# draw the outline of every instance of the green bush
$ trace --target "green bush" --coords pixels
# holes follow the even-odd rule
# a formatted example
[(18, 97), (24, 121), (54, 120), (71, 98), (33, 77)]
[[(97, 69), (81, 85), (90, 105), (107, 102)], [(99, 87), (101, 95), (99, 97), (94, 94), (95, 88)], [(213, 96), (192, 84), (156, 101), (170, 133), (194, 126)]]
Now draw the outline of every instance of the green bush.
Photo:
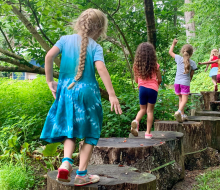
[(0, 189), (3, 190), (19, 190), (32, 189), (36, 183), (35, 180), (33, 169), (32, 171), (31, 168), (25, 167), (20, 165), (16, 165), (10, 164), (9, 165), (5, 164), (0, 167)]

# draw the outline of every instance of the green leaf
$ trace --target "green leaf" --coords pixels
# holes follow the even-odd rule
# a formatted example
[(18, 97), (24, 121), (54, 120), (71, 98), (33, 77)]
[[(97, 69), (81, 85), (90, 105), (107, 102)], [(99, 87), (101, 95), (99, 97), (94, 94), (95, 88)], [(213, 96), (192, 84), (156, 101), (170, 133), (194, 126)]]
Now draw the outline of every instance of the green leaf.
[(62, 143), (54, 143), (50, 144), (47, 144), (45, 149), (42, 151), (43, 155), (43, 156), (48, 157), (50, 157), (51, 155), (51, 157), (55, 155), (57, 150), (57, 147)]
[(11, 148), (15, 147), (17, 139), (17, 136), (11, 136), (11, 137), (8, 141), (9, 147), (13, 147)]

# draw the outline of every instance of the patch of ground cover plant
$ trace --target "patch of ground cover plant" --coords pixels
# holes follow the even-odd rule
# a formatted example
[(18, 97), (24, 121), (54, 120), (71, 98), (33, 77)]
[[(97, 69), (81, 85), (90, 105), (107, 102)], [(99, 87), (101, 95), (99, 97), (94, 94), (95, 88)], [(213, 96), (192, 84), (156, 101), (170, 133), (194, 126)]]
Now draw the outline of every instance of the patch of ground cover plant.
[[(1, 170), (6, 171), (10, 170), (10, 162), (17, 166), (19, 171), (20, 164), (26, 165), (26, 171), (34, 170), (34, 180), (39, 179), (41, 180), (32, 187), (35, 188), (44, 182), (39, 174), (45, 174), (50, 170), (58, 169), (57, 168), (63, 155), (63, 145), (55, 143), (50, 145), (44, 142), (39, 140), (46, 116), (54, 100), (48, 87), (44, 76), (39, 76), (38, 78), (32, 81), (23, 81), (4, 79), (0, 79), (0, 136), (1, 140), (0, 145), (0, 162), (2, 165)], [(112, 80), (117, 94), (122, 104), (123, 113), (121, 116), (117, 115), (110, 111), (110, 105), (108, 100), (102, 100), (104, 115), (103, 122), (102, 137), (127, 137), (129, 133), (131, 121), (134, 119), (139, 109), (138, 89), (136, 84), (135, 89), (132, 89), (130, 80), (125, 78), (118, 81), (118, 76), (112, 76)], [(171, 89), (160, 89), (157, 103), (155, 107), (155, 120), (173, 120), (173, 113), (177, 110), (178, 98)], [(140, 124), (140, 130), (146, 130), (146, 115)], [(16, 188), (20, 189), (18, 183)], [(77, 153), (73, 155), (77, 158)], [(8, 167), (2, 167), (6, 164)], [(27, 162), (23, 163), (24, 159)], [(16, 172), (14, 169), (12, 172)]]
[(196, 185), (195, 186), (193, 190), (219, 190), (220, 188), (220, 168), (218, 167), (219, 168), (209, 171), (205, 172), (205, 173), (198, 176), (197, 176), (196, 180), (198, 184)]

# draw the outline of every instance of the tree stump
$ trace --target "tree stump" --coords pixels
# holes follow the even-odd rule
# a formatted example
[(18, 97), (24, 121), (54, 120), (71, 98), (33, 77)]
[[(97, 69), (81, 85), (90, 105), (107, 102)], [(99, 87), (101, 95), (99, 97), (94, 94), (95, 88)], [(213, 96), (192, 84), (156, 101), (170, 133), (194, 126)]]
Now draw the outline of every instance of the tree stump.
[(216, 111), (196, 111), (195, 114), (195, 116), (209, 116), (220, 117), (220, 112)]
[(210, 102), (210, 107), (211, 111), (220, 111), (220, 101), (212, 101), (214, 102)]
[(220, 92), (210, 91), (212, 92), (201, 92), (202, 96), (203, 96), (204, 104), (204, 109), (206, 110), (210, 110), (210, 102), (217, 101), (219, 101), (220, 99)]
[(170, 189), (175, 183), (184, 177), (184, 172), (182, 167), (176, 161), (174, 157), (175, 153), (171, 152), (171, 148), (167, 145), (166, 141), (170, 141), (169, 144), (173, 143), (173, 151), (177, 150), (177, 156), (181, 152), (183, 155), (183, 149), (180, 145), (177, 149), (178, 142), (180, 137), (173, 133), (168, 139), (164, 138), (155, 139), (133, 138), (100, 138), (100, 139), (96, 147), (94, 148), (92, 156), (90, 160), (90, 164), (116, 164), (132, 166), (136, 168), (141, 172), (150, 172), (157, 177), (157, 190), (163, 190)]
[(220, 119), (219, 117), (203, 116), (191, 116), (190, 115), (189, 120), (194, 121), (202, 121), (205, 129), (206, 139), (209, 147), (219, 150), (220, 150)]
[(204, 108), (204, 103), (203, 96), (199, 93), (191, 93), (189, 97), (190, 98), (192, 103), (193, 103), (193, 108), (191, 110), (191, 116), (195, 116), (195, 112), (198, 111), (202, 111)]
[(175, 121), (160, 121), (154, 123), (155, 131), (176, 131), (181, 132), (184, 134), (183, 139), (183, 144), (185, 155), (185, 168), (189, 170), (199, 169), (203, 169), (206, 167), (217, 165), (219, 163), (219, 159), (216, 155), (216, 151), (207, 148), (207, 145), (205, 129), (204, 125), (200, 122), (195, 122), (191, 121), (180, 123), (179, 123)]
[(135, 168), (130, 167), (126, 166), (122, 167), (118, 167), (118, 165), (101, 165), (97, 166), (88, 166), (88, 170), (91, 174), (95, 174), (100, 176), (100, 181), (97, 183), (81, 187), (78, 187), (74, 186), (74, 181), (76, 173), (76, 170), (79, 168), (74, 168), (72, 173), (71, 175), (71, 179), (72, 179), (70, 183), (62, 182), (56, 180), (57, 173), (57, 169), (56, 171), (52, 171), (47, 174), (47, 190), (156, 190), (156, 178), (154, 175), (147, 173), (143, 173), (137, 172), (137, 169)]

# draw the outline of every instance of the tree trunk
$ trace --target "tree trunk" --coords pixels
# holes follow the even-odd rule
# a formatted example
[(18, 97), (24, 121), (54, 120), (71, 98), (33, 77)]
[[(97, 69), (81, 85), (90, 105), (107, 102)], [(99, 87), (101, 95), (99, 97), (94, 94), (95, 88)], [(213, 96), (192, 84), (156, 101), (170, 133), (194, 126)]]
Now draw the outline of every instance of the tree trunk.
[(153, 1), (151, 0), (144, 0), (145, 9), (146, 21), (147, 25), (148, 41), (149, 42), (153, 44), (156, 50), (156, 29), (155, 25), (154, 10)]
[[(149, 171), (150, 172), (157, 177), (157, 189), (164, 190), (169, 189), (179, 180), (183, 179), (184, 175), (184, 168), (179, 164), (182, 157), (183, 159), (183, 153), (182, 142), (183, 134), (170, 132), (166, 133), (162, 132), (153, 132), (153, 135), (157, 137), (154, 139), (147, 140), (143, 138), (101, 138), (98, 143), (94, 148), (92, 156), (90, 160), (90, 164), (96, 164), (94, 165), (105, 164), (115, 164), (126, 165), (131, 166), (137, 168), (141, 172)], [(179, 157), (178, 161), (174, 160)], [(171, 145), (173, 153), (171, 152)]]
[(204, 103), (204, 109), (206, 110), (210, 110), (210, 102), (217, 101), (219, 101), (220, 99), (220, 92), (210, 91), (212, 92), (204, 92), (206, 91), (202, 92), (201, 93), (203, 97)]
[(73, 168), (73, 171), (71, 175), (71, 179), (72, 179), (70, 183), (64, 183), (56, 180), (57, 173), (57, 169), (56, 171), (52, 171), (47, 174), (47, 190), (102, 190), (156, 190), (156, 177), (151, 174), (147, 173), (141, 173), (137, 172), (137, 169), (126, 166), (122, 167), (120, 167), (117, 165), (101, 165), (97, 166), (88, 166), (88, 169), (89, 173), (99, 175), (100, 177), (100, 182), (93, 184), (81, 187), (75, 187), (74, 184), (74, 180), (76, 173), (77, 168)]
[[(184, 13), (185, 17), (186, 29), (187, 42), (188, 44), (191, 37), (195, 37), (195, 22), (191, 22), (191, 18), (192, 20), (194, 16), (194, 12), (192, 11), (188, 11), (190, 12), (186, 12)], [(187, 4), (191, 3), (191, 0), (185, 0), (185, 4)]]
[(207, 149), (207, 145), (206, 136), (204, 125), (200, 122), (196, 122), (188, 121), (190, 122), (179, 123), (175, 121), (160, 121), (154, 123), (155, 131), (175, 131), (182, 132), (184, 135), (183, 140), (183, 144), (185, 156), (185, 168), (189, 170), (199, 169), (203, 169), (206, 167), (213, 166), (219, 163), (218, 157), (216, 157), (215, 152), (215, 150), (209, 149)]
[(193, 121), (202, 121), (205, 129), (206, 139), (207, 142), (209, 147), (219, 150), (220, 150), (220, 119), (219, 117), (199, 116), (192, 116), (188, 118), (190, 119), (188, 120)]

